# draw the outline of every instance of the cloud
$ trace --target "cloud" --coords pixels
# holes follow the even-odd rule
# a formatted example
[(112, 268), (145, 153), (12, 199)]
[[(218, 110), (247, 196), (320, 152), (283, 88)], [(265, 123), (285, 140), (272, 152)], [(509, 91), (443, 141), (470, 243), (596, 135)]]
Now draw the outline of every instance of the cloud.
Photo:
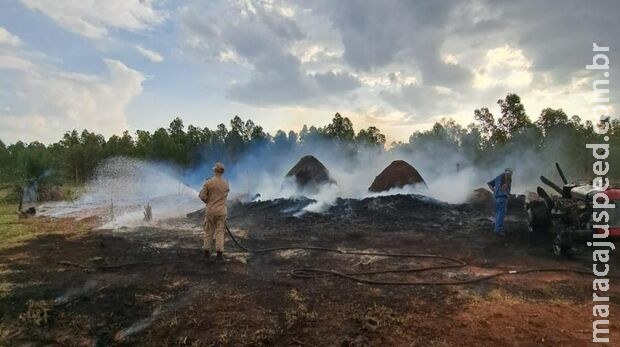
[[(343, 95), (362, 85), (356, 77), (348, 72), (329, 69), (320, 71), (308, 71), (300, 58), (310, 62), (315, 59), (319, 49), (314, 52), (297, 52), (298, 44), (308, 37), (298, 24), (302, 12), (285, 2), (231, 1), (221, 1), (214, 4), (187, 6), (180, 11), (181, 27), (183, 33), (185, 50), (197, 58), (214, 62), (232, 63), (249, 70), (249, 78), (231, 85), (226, 94), (229, 99), (252, 105), (267, 105), (304, 103)], [(327, 57), (334, 53), (326, 53)]]
[(409, 120), (421, 120), (450, 114), (458, 110), (462, 105), (459, 101), (461, 98), (459, 94), (447, 88), (410, 83), (402, 86), (397, 91), (382, 91), (380, 94), (381, 98), (398, 110), (408, 113)]
[[(497, 100), (512, 92), (520, 94), (533, 119), (547, 104), (570, 105), (569, 113), (587, 114), (589, 105), (571, 102), (571, 95), (585, 95), (591, 87), (588, 83), (575, 87), (573, 81), (584, 78), (585, 65), (591, 61), (591, 42), (610, 46), (619, 45), (620, 31), (613, 18), (620, 6), (612, 1), (604, 1), (596, 6), (575, 0), (518, 3), (494, 0), (415, 2), (406, 0), (364, 1), (340, 1), (320, 0), (309, 2), (282, 0), (258, 1), (212, 1), (208, 5), (192, 3), (180, 11), (179, 24), (184, 40), (183, 51), (211, 64), (225, 63), (235, 75), (225, 94), (229, 99), (250, 105), (275, 108), (279, 105), (298, 105), (326, 109), (333, 105), (350, 109), (379, 105), (392, 120), (409, 124), (450, 116), (466, 122), (472, 120), (473, 109), (481, 107), (494, 107)], [(545, 91), (553, 94), (553, 100), (543, 95)]]
[[(500, 8), (503, 25), (515, 38), (515, 42), (518, 48), (523, 50), (526, 55), (531, 58), (533, 71), (549, 73), (553, 79), (561, 83), (568, 83), (574, 74), (582, 72), (592, 56), (591, 48), (593, 42), (612, 47), (620, 47), (620, 28), (617, 24), (617, 15), (620, 5), (617, 1), (601, 1), (594, 3), (584, 2), (576, 0), (553, 0), (542, 2), (530, 2), (518, 5), (508, 1), (502, 2)], [(485, 6), (493, 6), (493, 2), (487, 1)], [(620, 72), (616, 66), (615, 71)]]
[(232, 52), (238, 56), (252, 63), (273, 52), (275, 54), (285, 52), (288, 45), (302, 38), (303, 34), (297, 25), (295, 19), (286, 15), (281, 8), (267, 2), (241, 1), (218, 1), (205, 4), (193, 4), (179, 10), (180, 25), (184, 35), (183, 46), (191, 53), (204, 59), (215, 60)]
[(523, 51), (518, 49), (514, 49), (507, 45), (486, 51), (485, 60), (484, 65), (476, 70), (474, 84), (475, 88), (483, 89), (500, 84), (515, 88), (527, 86), (532, 82), (533, 76), (532, 72), (530, 71), (531, 65), (530, 61), (525, 57)]
[[(598, 41), (615, 47), (620, 44), (620, 27), (615, 25), (619, 3), (612, 1), (601, 1), (595, 5), (575, 0), (555, 0), (522, 4), (508, 1), (480, 0), (468, 2), (445, 1), (417, 2), (402, 0), (337, 2), (325, 0), (312, 2), (312, 10), (325, 13), (342, 38), (345, 61), (356, 70), (372, 71), (396, 64), (418, 67), (424, 84), (448, 87), (469, 87), (474, 77), (472, 71), (466, 67), (484, 58), (488, 50), (507, 45), (522, 52), (529, 59), (533, 72), (550, 73), (554, 79), (563, 82), (569, 81), (573, 73), (583, 70), (590, 56), (592, 42)], [(458, 57), (455, 64), (454, 58), (446, 62), (445, 56)]]
[(380, 2), (367, 1), (347, 2), (338, 2), (328, 1), (314, 2), (314, 10), (321, 13), (325, 13), (334, 27), (340, 32), (344, 49), (344, 60), (354, 68), (359, 70), (368, 71), (388, 65), (397, 61), (405, 61), (409, 63), (422, 64), (437, 60), (440, 45), (449, 29), (449, 19), (454, 6), (449, 2), (420, 2), (387, 0)]
[(273, 52), (268, 55), (254, 60), (254, 66), (255, 70), (250, 80), (242, 83), (233, 84), (227, 91), (227, 96), (231, 99), (245, 103), (256, 105), (289, 104), (298, 103), (312, 97), (316, 92), (315, 87), (310, 79), (305, 76), (301, 68), (298, 60), (292, 55), (283, 53)]
[(40, 11), (51, 18), (60, 26), (67, 30), (92, 39), (97, 39), (108, 35), (110, 29), (120, 29), (133, 32), (146, 30), (165, 21), (167, 15), (162, 11), (155, 9), (151, 0), (92, 0), (88, 1), (56, 0), (52, 1), (42, 0), (21, 0), (30, 9)]
[(373, 106), (368, 108), (359, 108), (353, 111), (358, 117), (362, 118), (367, 123), (372, 125), (391, 126), (411, 126), (411, 116), (405, 112), (389, 110), (389, 111), (384, 108), (380, 107)]
[[(447, 34), (447, 24), (453, 13), (453, 6), (428, 4), (414, 5), (407, 1), (389, 1), (386, 7), (384, 3), (366, 2), (338, 2), (326, 1), (300, 4), (283, 1), (260, 2), (256, 1), (223, 2), (198, 7), (190, 5), (181, 11), (181, 27), (185, 36), (184, 48), (193, 55), (207, 60), (232, 62), (249, 69), (249, 79), (238, 81), (229, 88), (227, 95), (231, 99), (253, 105), (266, 105), (314, 102), (344, 95), (363, 86), (394, 89), (418, 79), (431, 89), (469, 86), (474, 76), (471, 70), (452, 61), (444, 62), (440, 50), (443, 35)], [(340, 38), (336, 45), (330, 36)], [(401, 80), (388, 76), (404, 76)]]
[[(584, 70), (592, 58), (591, 43), (613, 47), (620, 46), (620, 27), (615, 24), (620, 3), (606, 0), (592, 4), (575, 0), (555, 0), (520, 3), (505, 0), (431, 1), (386, 0), (382, 1), (342, 1), (320, 0), (305, 2), (286, 0), (213, 0), (187, 2), (177, 8), (170, 27), (172, 35), (161, 35), (161, 46), (138, 41), (141, 36), (131, 35), (131, 42), (119, 45), (132, 51), (114, 51), (120, 55), (138, 52), (154, 62), (164, 60), (161, 55), (146, 48), (155, 47), (179, 48), (184, 55), (170, 55), (166, 61), (189, 57), (191, 62), (183, 61), (188, 73), (176, 76), (163, 87), (154, 83), (149, 85), (157, 95), (168, 94), (177, 83), (206, 85), (213, 105), (228, 113), (257, 113), (275, 129), (282, 126), (283, 115), (277, 122), (270, 115), (294, 108), (303, 108), (308, 114), (332, 114), (334, 110), (368, 110), (360, 113), (359, 121), (393, 126), (427, 124), (438, 117), (453, 115), (464, 122), (471, 121), (474, 108), (496, 106), (496, 101), (511, 92), (519, 93), (532, 119), (545, 107), (562, 107), (569, 113), (588, 117), (593, 72)], [(109, 85), (112, 73), (83, 75), (39, 65), (35, 56), (15, 53), (23, 46), (20, 39), (0, 27), (0, 86), (15, 86), (16, 92), (7, 88), (0, 95), (0, 110), (23, 120), (27, 114), (36, 117), (27, 121), (54, 128), (60, 111), (46, 111), (51, 101), (39, 102), (42, 97), (63, 99), (40, 87), (35, 91), (23, 81), (50, 78), (54, 86), (64, 81), (73, 87), (68, 93), (78, 100), (83, 95), (101, 95), (88, 86)], [(61, 27), (86, 37), (101, 39), (120, 31), (138, 32), (152, 29), (168, 19), (161, 0), (67, 1), (22, 0), (26, 7), (45, 14)], [(31, 107), (16, 94), (20, 90), (41, 105)], [(620, 75), (619, 65), (611, 64), (610, 76)], [(51, 58), (68, 65), (70, 60), (61, 55)], [(164, 73), (166, 63), (148, 67)], [(100, 43), (92, 48), (100, 52), (110, 47)], [(183, 75), (195, 75), (197, 70), (205, 75), (182, 80)], [(161, 103), (169, 106), (175, 102), (162, 96)], [(119, 41), (130, 35), (117, 35)], [(164, 81), (165, 73), (157, 80)]]
[[(334, 27), (342, 39), (344, 62), (355, 70), (364, 85), (375, 89), (379, 97), (397, 110), (404, 112), (417, 120), (463, 113), (471, 114), (474, 108), (494, 105), (496, 100), (511, 92), (519, 93), (528, 106), (533, 119), (545, 105), (541, 94), (544, 90), (553, 91), (555, 105), (567, 104), (575, 107), (570, 112), (586, 114), (588, 105), (577, 106), (571, 99), (571, 95), (580, 95), (592, 87), (586, 83), (580, 91), (573, 86), (573, 81), (584, 75), (585, 65), (591, 61), (592, 42), (613, 47), (620, 45), (620, 28), (615, 23), (615, 15), (620, 7), (617, 2), (605, 1), (596, 5), (575, 1), (530, 2), (523, 4), (506, 1), (436, 2), (414, 2), (402, 0), (340, 2), (326, 1), (311, 2), (313, 11), (324, 13), (330, 21), (326, 25)], [(396, 73), (410, 77), (406, 79), (391, 78)], [(615, 66), (610, 73), (619, 72)], [(540, 89), (542, 81), (547, 88)], [(391, 76), (386, 84), (385, 75)]]
[(307, 47), (294, 47), (293, 50), (298, 49), (298, 51), (292, 53), (299, 58), (301, 62), (305, 64), (325, 62), (331, 62), (338, 61), (341, 55), (340, 53), (330, 51), (325, 47), (316, 44), (312, 44)]
[(255, 71), (250, 80), (243, 83), (234, 84), (227, 90), (227, 96), (233, 100), (253, 105), (263, 106), (308, 103), (318, 100), (328, 103), (328, 99), (343, 95), (355, 89), (361, 85), (360, 81), (354, 76), (344, 72), (329, 71), (322, 73), (311, 74), (304, 71), (298, 59), (292, 55), (284, 53), (280, 54), (271, 54), (263, 59), (256, 59)]
[(27, 70), (33, 67), (33, 64), (29, 61), (18, 56), (10, 54), (4, 55), (0, 53), (0, 69), (13, 70)]
[(323, 73), (317, 73), (312, 76), (316, 81), (323, 91), (330, 93), (336, 93), (345, 92), (356, 89), (357, 87), (361, 86), (360, 80), (354, 76), (348, 73), (344, 72), (337, 72), (330, 71)]
[(4, 28), (0, 26), (0, 46), (4, 45), (7, 46), (13, 46), (13, 47), (21, 45), (21, 40), (15, 35), (11, 33)]
[(120, 133), (127, 128), (125, 109), (128, 103), (141, 93), (144, 76), (139, 72), (128, 67), (118, 60), (103, 59), (108, 72), (100, 75), (89, 75), (60, 70), (47, 66), (37, 66), (31, 63), (34, 68), (23, 72), (15, 78), (14, 89), (0, 89), (0, 104), (6, 107), (0, 109), (0, 138), (9, 142), (18, 140), (52, 142), (58, 140), (67, 129), (88, 129), (108, 136), (114, 133)]
[(142, 55), (150, 60), (150, 61), (158, 63), (163, 61), (164, 59), (165, 58), (161, 55), (151, 50), (149, 50), (145, 48), (140, 45), (135, 45), (135, 49)]

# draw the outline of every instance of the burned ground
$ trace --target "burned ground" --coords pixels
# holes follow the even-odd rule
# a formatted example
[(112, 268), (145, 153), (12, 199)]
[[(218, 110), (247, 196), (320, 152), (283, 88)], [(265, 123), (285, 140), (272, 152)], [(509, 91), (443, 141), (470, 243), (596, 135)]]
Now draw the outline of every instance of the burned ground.
[[(193, 346), (224, 345), (343, 346), (406, 345), (432, 346), (477, 345), (586, 345), (591, 339), (591, 277), (569, 273), (545, 273), (511, 276), (463, 286), (369, 286), (338, 278), (300, 279), (289, 276), (291, 268), (318, 267), (349, 271), (356, 271), (436, 264), (434, 260), (410, 260), (297, 250), (253, 255), (241, 252), (227, 239), (227, 261), (220, 265), (204, 259), (200, 251), (200, 218), (170, 220), (153, 226), (115, 230), (92, 230), (84, 234), (68, 229), (39, 237), (0, 252), (2, 290), (0, 340), (7, 345), (162, 345)], [(439, 280), (476, 276), (500, 270), (551, 267), (589, 269), (589, 250), (582, 250), (572, 261), (553, 256), (547, 244), (539, 244), (529, 237), (523, 214), (513, 213), (507, 217), (507, 238), (493, 236), (488, 215), (467, 205), (449, 205), (418, 196), (398, 195), (357, 200), (341, 199), (324, 214), (300, 213), (313, 200), (279, 200), (231, 206), (229, 224), (242, 243), (255, 248), (302, 244), (346, 249), (437, 254), (459, 258), (471, 264), (465, 268), (413, 274), (381, 275), (382, 280)], [(619, 290), (611, 285), (612, 339), (620, 338), (620, 327), (614, 320), (620, 307)], [(618, 269), (620, 262), (612, 257), (611, 269)]]

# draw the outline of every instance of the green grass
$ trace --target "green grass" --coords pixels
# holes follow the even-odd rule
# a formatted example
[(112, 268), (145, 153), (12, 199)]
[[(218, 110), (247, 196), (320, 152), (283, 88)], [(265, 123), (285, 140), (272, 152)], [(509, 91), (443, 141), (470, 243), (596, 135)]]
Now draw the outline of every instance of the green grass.
[(62, 234), (69, 236), (74, 236), (85, 232), (93, 226), (87, 221), (82, 221), (78, 222), (68, 219), (56, 219), (43, 217), (39, 217), (24, 219), (20, 219), (18, 213), (18, 205), (14, 203), (8, 203), (3, 198), (11, 192), (7, 189), (0, 189), (0, 250), (11, 248), (41, 235)]
[(10, 248), (21, 241), (31, 238), (32, 232), (29, 226), (19, 221), (17, 213), (17, 205), (2, 203), (0, 201), (0, 249)]
[(5, 202), (5, 198), (11, 191), (7, 188), (4, 189), (0, 189), (0, 250), (3, 249), (9, 248), (22, 241), (29, 239), (33, 233), (31, 227), (19, 220), (17, 212), (19, 205)]

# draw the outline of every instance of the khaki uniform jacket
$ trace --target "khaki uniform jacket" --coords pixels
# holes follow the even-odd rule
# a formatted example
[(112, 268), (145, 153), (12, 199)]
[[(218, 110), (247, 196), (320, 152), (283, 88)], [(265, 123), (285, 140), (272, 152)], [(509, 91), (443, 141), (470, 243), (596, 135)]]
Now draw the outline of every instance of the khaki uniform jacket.
[(227, 181), (220, 177), (217, 176), (207, 180), (199, 194), (199, 198), (206, 203), (206, 215), (217, 216), (227, 215), (227, 209), (226, 202), (229, 190), (229, 185)]

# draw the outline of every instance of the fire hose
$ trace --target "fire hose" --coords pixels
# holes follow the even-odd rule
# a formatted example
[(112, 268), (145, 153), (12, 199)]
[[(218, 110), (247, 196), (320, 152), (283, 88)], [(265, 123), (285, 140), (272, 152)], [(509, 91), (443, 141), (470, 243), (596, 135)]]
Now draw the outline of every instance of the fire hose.
[[(289, 250), (304, 250), (363, 256), (375, 256), (397, 258), (420, 258), (441, 260), (450, 262), (450, 264), (420, 267), (415, 267), (355, 272), (343, 272), (332, 269), (327, 269), (306, 267), (293, 269), (288, 272), (293, 278), (312, 279), (334, 276), (365, 284), (376, 285), (435, 285), (439, 286), (448, 285), (463, 285), (476, 283), (504, 276), (510, 276), (534, 273), (554, 272), (558, 273), (562, 272), (594, 276), (592, 272), (587, 270), (566, 268), (532, 268), (520, 270), (507, 270), (463, 280), (429, 281), (398, 281), (376, 280), (363, 277), (384, 274), (424, 272), (428, 271), (463, 268), (471, 265), (462, 260), (446, 256), (430, 254), (370, 252), (313, 246), (303, 246), (299, 245), (254, 249), (242, 245), (226, 224), (226, 229), (231, 239), (237, 247), (248, 253), (258, 254)], [(618, 275), (608, 275), (607, 278), (620, 278)]]

